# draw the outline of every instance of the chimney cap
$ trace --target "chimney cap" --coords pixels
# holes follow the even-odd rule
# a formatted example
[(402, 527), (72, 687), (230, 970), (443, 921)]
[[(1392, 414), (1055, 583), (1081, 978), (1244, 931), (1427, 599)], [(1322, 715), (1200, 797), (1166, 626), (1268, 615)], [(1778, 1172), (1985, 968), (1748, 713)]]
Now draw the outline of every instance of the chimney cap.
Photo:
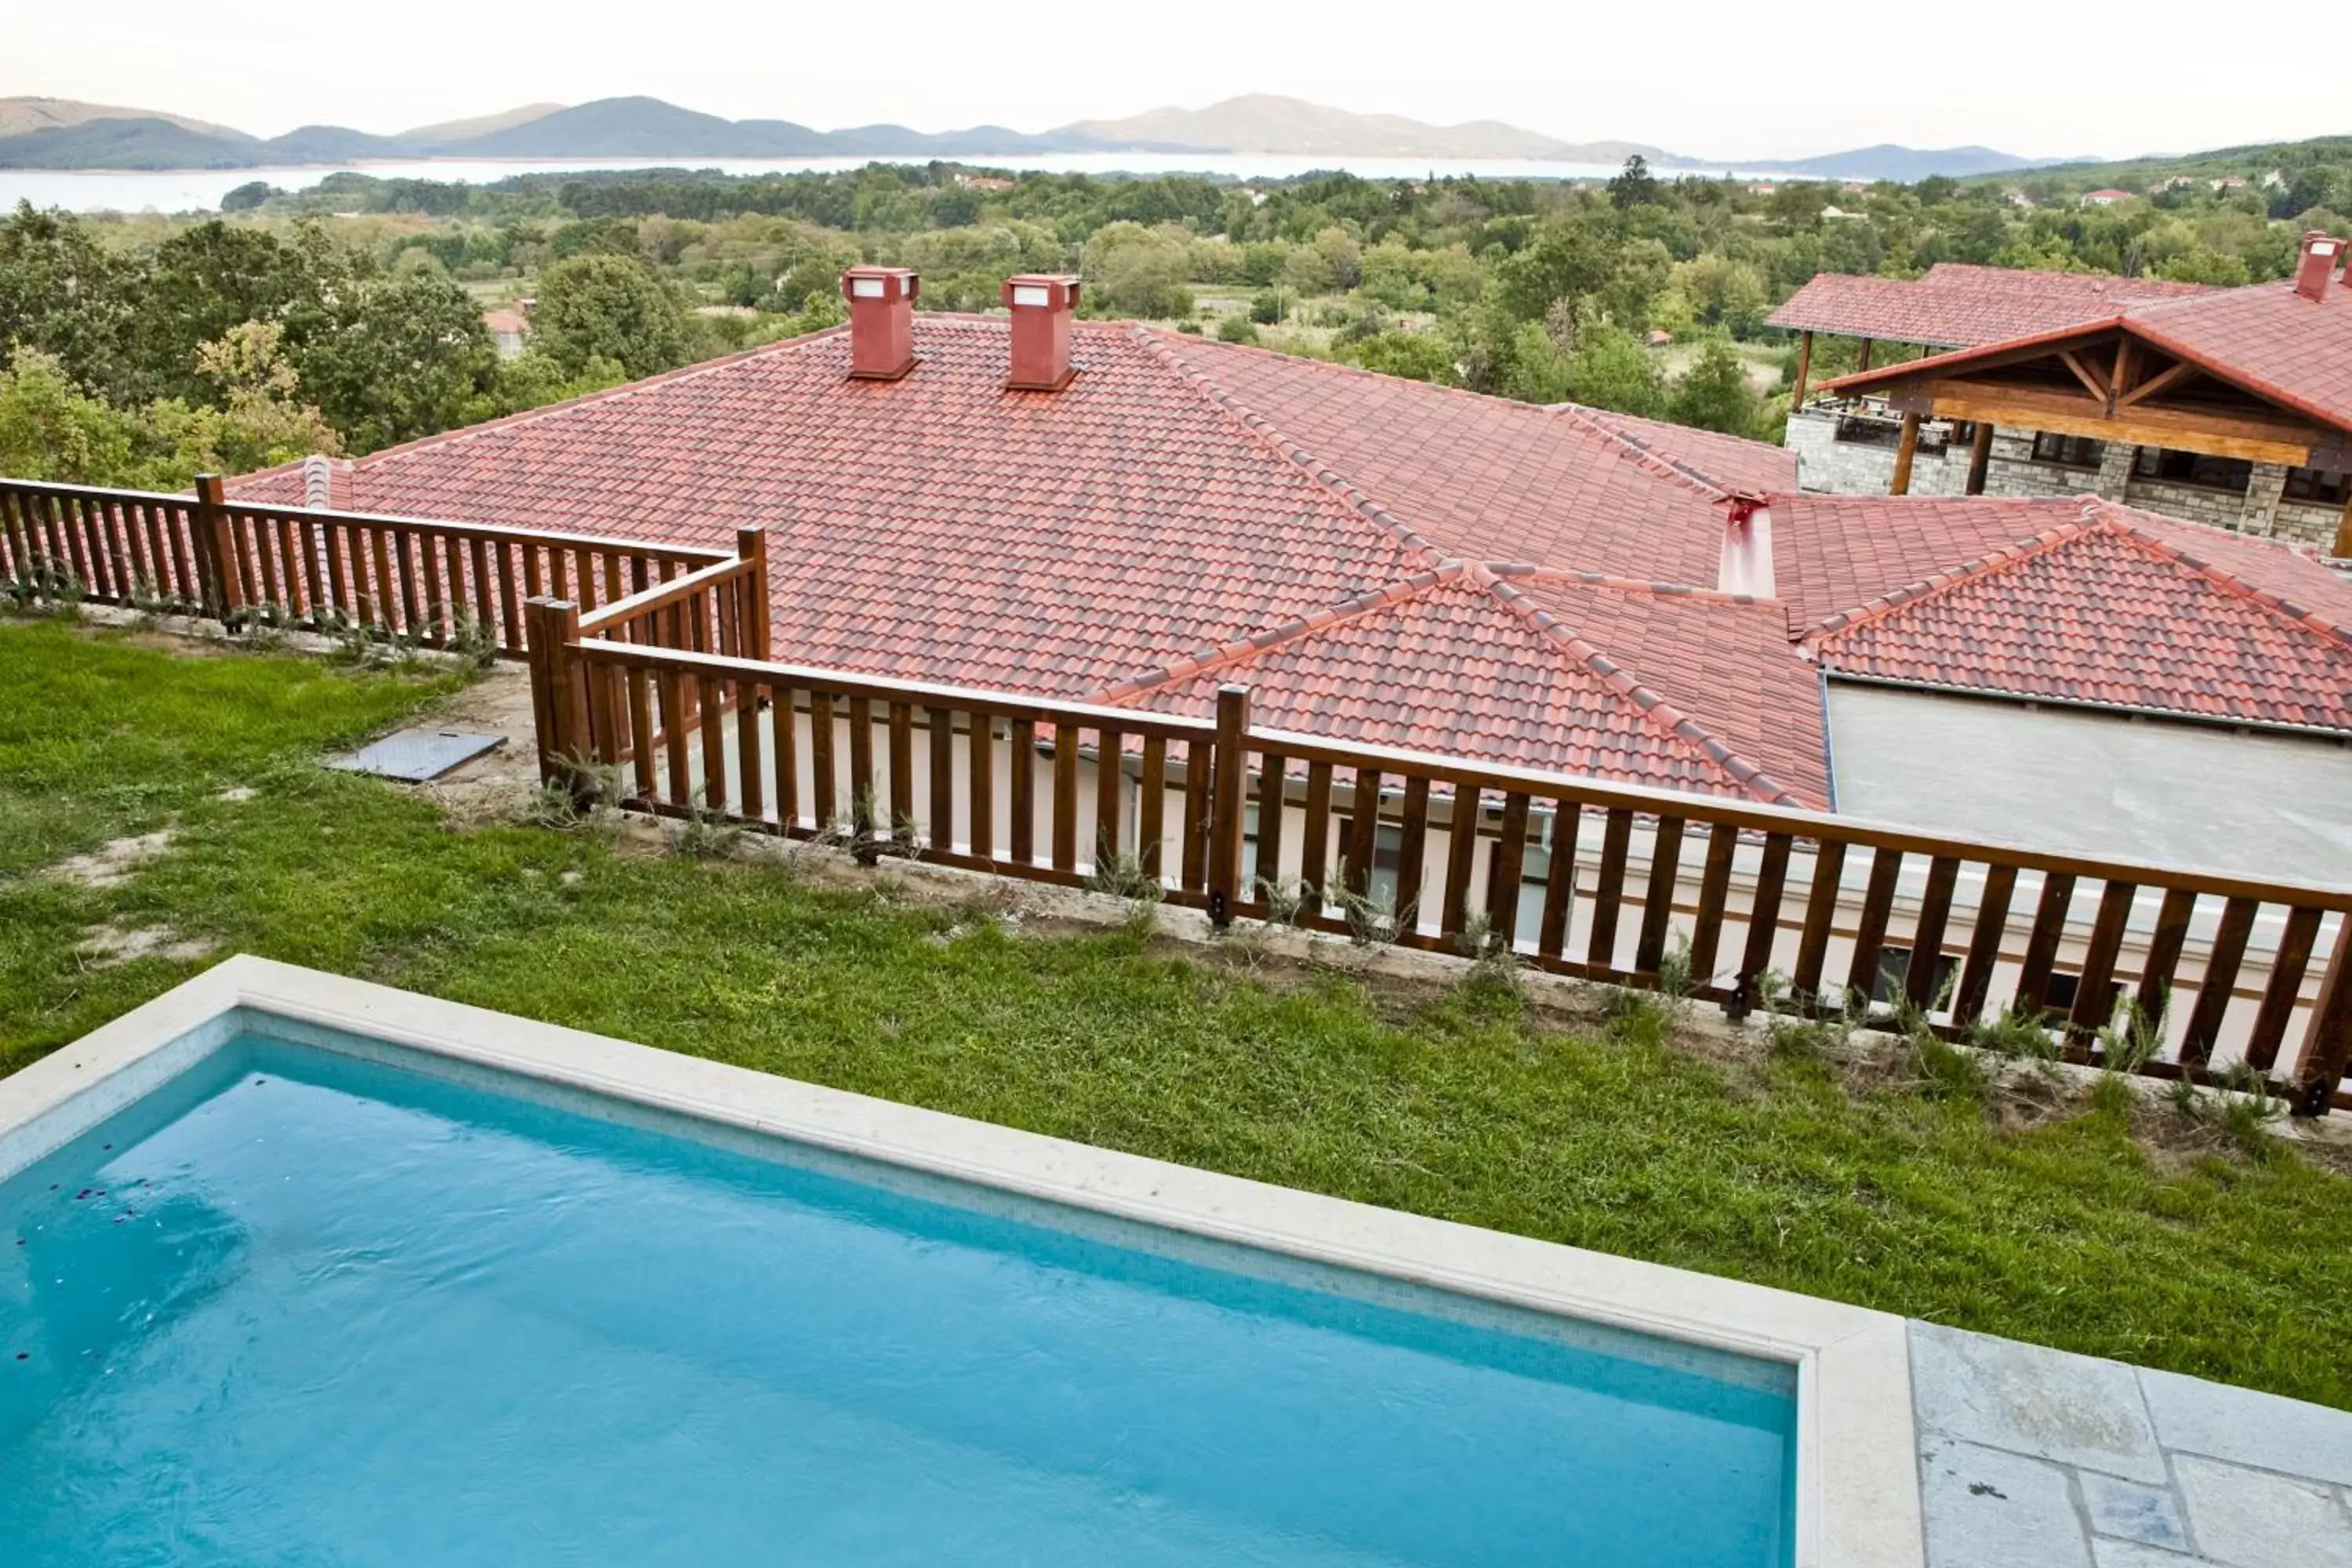
[(1001, 287), (1002, 303), (1011, 309), (1073, 310), (1078, 301), (1081, 284), (1079, 277), (1068, 274), (1024, 274), (1009, 277)]
[(2315, 301), (2324, 300), (2328, 282), (2336, 268), (2336, 259), (2345, 244), (2325, 231), (2307, 231), (2302, 241), (2299, 263), (2294, 281), (2294, 291)]
[(913, 301), (919, 294), (919, 275), (912, 268), (862, 265), (848, 268), (842, 276), (840, 287), (844, 299), (854, 302), (867, 300), (887, 302)]

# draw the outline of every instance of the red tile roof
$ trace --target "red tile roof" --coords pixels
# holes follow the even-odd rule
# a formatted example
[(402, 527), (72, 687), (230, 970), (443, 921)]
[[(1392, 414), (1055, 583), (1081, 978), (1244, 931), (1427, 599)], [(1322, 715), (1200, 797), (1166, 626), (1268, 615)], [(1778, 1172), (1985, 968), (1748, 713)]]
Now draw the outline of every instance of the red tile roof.
[[(728, 545), (742, 523), (768, 526), (777, 657), (799, 662), (1076, 698), (1132, 690), (1219, 649), (1281, 646), (1250, 673), (1267, 721), (1343, 733), (1306, 699), (1348, 666), (1352, 639), (1384, 634), (1422, 695), (1397, 685), (1394, 707), (1429, 701), (1443, 668), (1491, 668), (1492, 650), (1461, 644), (1504, 627), (1538, 667), (1499, 688), (1563, 695), (1469, 704), (1447, 730), (1465, 754), (1592, 761), (1601, 776), (1819, 803), (1826, 798), (1826, 762), (1777, 752), (1774, 775), (1697, 725), (1694, 711), (1748, 712), (1753, 704), (1655, 692), (1596, 671), (1571, 641), (1539, 632), (1486, 573), (1483, 620), (1414, 602), (1373, 626), (1302, 637), (1427, 573), (1473, 563), (1567, 564), (1608, 574), (1713, 584), (1729, 489), (1794, 481), (1790, 454), (1724, 437), (1694, 438), (1687, 457), (1665, 455), (1666, 427), (1572, 409), (1548, 409), (1115, 323), (1076, 324), (1076, 379), (1053, 395), (1006, 392), (1004, 321), (923, 313), (916, 321), (917, 371), (895, 384), (848, 381), (845, 336), (823, 333), (361, 458), (349, 472), (351, 509)], [(1791, 658), (1784, 684), (1792, 733), (1819, 722), (1811, 678)], [(239, 497), (299, 502), (300, 476), (284, 468), (236, 482)], [(1612, 649), (1618, 666), (1641, 670), (1640, 650)]]
[(2215, 293), (2209, 286), (2145, 279), (1940, 263), (1915, 280), (1839, 274), (1816, 274), (1767, 320), (1774, 326), (1951, 348), (1975, 348), (2113, 318), (2137, 304)]
[[(1817, 676), (1802, 638), (1833, 668), (1872, 668), (2019, 695), (2063, 695), (2066, 683), (2125, 689), (2076, 629), (2139, 597), (2198, 617), (2189, 646), (2231, 664), (2212, 684), (2292, 687), (2335, 668), (2334, 626), (2352, 625), (2352, 586), (2281, 547), (2129, 513), (2130, 551), (2069, 555), (2066, 576), (1998, 570), (2021, 542), (2085, 524), (2084, 502), (1798, 496), (1790, 454), (1762, 445), (1572, 406), (1543, 408), (1116, 323), (1076, 324), (1076, 379), (1056, 395), (1007, 392), (1003, 320), (921, 314), (916, 371), (894, 384), (851, 381), (844, 333), (818, 334), (361, 458), (343, 471), (349, 509), (727, 545), (740, 524), (769, 528), (776, 657), (794, 662), (1204, 713), (1220, 680), (1246, 679), (1264, 724), (1650, 784), (1820, 805), (1829, 792)], [(1753, 603), (1713, 592), (1731, 494), (1767, 495), (1779, 600)], [(2015, 652), (2016, 631), (1957, 592), (1927, 631), (1895, 613), (1934, 587), (1981, 578), (1988, 607), (2005, 591), (2034, 592), (2047, 657)], [(2143, 638), (2109, 641), (2159, 707), (2205, 713), (2141, 668), (2168, 658)], [(297, 467), (236, 480), (238, 498), (299, 502)], [(2306, 703), (2307, 722), (2339, 722), (2335, 707)]]
[(1981, 340), (1928, 359), (1851, 374), (1822, 383), (1822, 390), (1869, 389), (1895, 377), (1967, 365), (1983, 357), (2042, 342), (2059, 342), (2083, 333), (2118, 330), (2200, 366), (2210, 374), (2328, 425), (2352, 430), (2352, 289), (2339, 278), (2329, 280), (2321, 300), (2307, 299), (2284, 281), (2143, 300), (2116, 309), (2111, 300), (2102, 313), (2045, 326), (2023, 327), (2004, 338)]
[[(2352, 731), (2352, 629), (2255, 586), (2218, 563), (2189, 554), (2168, 538), (2179, 529), (2119, 507), (2095, 502), (2081, 507), (2079, 518), (1969, 564), (1895, 591), (1827, 619), (1804, 643), (1827, 668), (1851, 677), (2251, 723)], [(2331, 584), (2328, 598), (2340, 614), (2352, 591)]]

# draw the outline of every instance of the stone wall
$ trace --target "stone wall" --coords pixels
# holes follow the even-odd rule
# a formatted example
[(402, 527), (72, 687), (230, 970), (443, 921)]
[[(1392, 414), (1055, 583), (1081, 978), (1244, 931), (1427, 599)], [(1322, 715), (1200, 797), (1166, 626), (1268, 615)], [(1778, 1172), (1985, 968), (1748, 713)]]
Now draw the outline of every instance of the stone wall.
[[(2115, 499), (2150, 511), (2235, 531), (2266, 534), (2323, 548), (2331, 547), (2343, 513), (2337, 506), (2282, 499), (2284, 468), (2259, 464), (2245, 492), (2139, 477), (2130, 472), (2130, 448), (2110, 449), (2098, 468), (2059, 465), (2032, 457), (2033, 431), (1998, 427), (1990, 454), (1984, 494), (2014, 498), (2057, 498), (2121, 489)], [(1783, 444), (1799, 457), (1799, 485), (1805, 490), (1839, 494), (1888, 494), (1896, 458), (1893, 442), (1838, 440), (1839, 411), (1815, 405), (1790, 416)], [(1964, 494), (1969, 454), (1967, 444), (1948, 442), (1941, 451), (1932, 450), (1929, 437), (1948, 427), (1934, 420), (1923, 426), (1923, 442), (1914, 459), (1911, 495), (1952, 496)]]

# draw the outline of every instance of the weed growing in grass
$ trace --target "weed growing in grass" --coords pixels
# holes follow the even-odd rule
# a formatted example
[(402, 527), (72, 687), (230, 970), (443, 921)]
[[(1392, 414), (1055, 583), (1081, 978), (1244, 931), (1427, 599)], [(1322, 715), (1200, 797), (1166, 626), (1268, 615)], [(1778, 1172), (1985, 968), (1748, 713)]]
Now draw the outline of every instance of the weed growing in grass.
[(501, 648), (492, 630), (469, 608), (460, 606), (440, 626), (444, 647), (469, 668), (486, 670), (497, 662)]
[(1311, 906), (1318, 906), (1322, 901), (1314, 889), (1302, 880), (1294, 879), (1276, 880), (1262, 878), (1256, 879), (1255, 888), (1266, 911), (1264, 923), (1269, 927), (1296, 927)]
[(1658, 973), (1658, 990), (1664, 996), (1678, 1005), (1686, 1003), (1694, 992), (1698, 978), (1694, 974), (1690, 942), (1687, 934), (1678, 927), (1673, 929), (1671, 941), (1661, 955)]
[(87, 591), (78, 576), (67, 563), (46, 555), (36, 554), (0, 586), (11, 606), (25, 612), (46, 611), (65, 619), (77, 619)]
[(1412, 903), (1400, 908), (1392, 893), (1357, 892), (1345, 885), (1344, 871), (1341, 888), (1329, 895), (1340, 910), (1353, 946), (1373, 952), (1391, 947), (1402, 934), (1412, 928), (1417, 914)]
[(2257, 1160), (2268, 1160), (2280, 1147), (2271, 1128), (2286, 1111), (2286, 1101), (2272, 1093), (2263, 1074), (2241, 1060), (2225, 1072), (2222, 1082), (2232, 1092), (2221, 1100), (2215, 1123), (2223, 1135), (2242, 1152)]
[(1850, 990), (1833, 1009), (1816, 1008), (1810, 1017), (1794, 1011), (1784, 1013), (1778, 1011), (1795, 998), (1787, 980), (1776, 972), (1769, 972), (1759, 979), (1759, 991), (1772, 1013), (1769, 1047), (1774, 1057), (1794, 1060), (1819, 1060), (1844, 1046), (1864, 1022), (1866, 1005)]
[(1118, 851), (1106, 845), (1098, 849), (1087, 884), (1091, 889), (1135, 903), (1156, 905), (1163, 899), (1165, 890), (1157, 874), (1147, 868), (1139, 855)]
[(1970, 1048), (1946, 1041), (1930, 1031), (1913, 1036), (1909, 1047), (1909, 1059), (1921, 1089), (1929, 1098), (1981, 1104), (1987, 1100), (1992, 1076), (1985, 1059)]
[(703, 793), (698, 788), (690, 796), (685, 816), (673, 839), (672, 847), (678, 855), (696, 859), (719, 859), (733, 857), (746, 835), (743, 826), (708, 808)]
[(2013, 1006), (1995, 1017), (1973, 1021), (1967, 1032), (1968, 1042), (1980, 1050), (2024, 1061), (2053, 1065), (2060, 1055), (2057, 1040), (2037, 1014)]
[(2121, 997), (2109, 1022), (2096, 1032), (2102, 1067), (2106, 1070), (2126, 1075), (2134, 1073), (2160, 1055), (2165, 1044), (2169, 1019), (2168, 1010), (2151, 1018), (2133, 997)]

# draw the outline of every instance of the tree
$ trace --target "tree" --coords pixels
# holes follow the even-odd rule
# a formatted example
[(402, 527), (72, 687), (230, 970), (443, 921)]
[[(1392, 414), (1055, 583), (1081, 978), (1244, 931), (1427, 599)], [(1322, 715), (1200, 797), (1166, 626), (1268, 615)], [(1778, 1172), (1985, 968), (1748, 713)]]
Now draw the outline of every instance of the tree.
[(593, 361), (602, 359), (619, 364), (633, 380), (687, 363), (689, 340), (684, 313), (675, 297), (641, 263), (621, 255), (602, 251), (581, 254), (551, 265), (541, 275), (532, 322), (540, 349), (568, 376), (582, 376)]
[(1159, 319), (1185, 318), (1192, 314), (1192, 300), (1184, 285), (1189, 237), (1179, 231), (1153, 229), (1123, 220), (1102, 227), (1085, 244), (1084, 270), (1091, 303), (1110, 313)]
[(118, 395), (130, 395), (136, 378), (125, 352), (132, 321), (124, 264), (107, 253), (85, 222), (70, 214), (36, 211), (28, 202), (20, 202), (14, 215), (0, 227), (0, 349), (17, 344), (50, 354), (69, 381)]
[(1351, 345), (1348, 355), (1365, 369), (1407, 378), (1446, 384), (1455, 384), (1460, 377), (1451, 347), (1433, 333), (1391, 331)]
[(1665, 398), (1662, 374), (1654, 359), (1633, 333), (1605, 320), (1580, 323), (1567, 369), (1568, 399), (1586, 405), (1643, 416), (1655, 416), (1664, 412)]
[(1607, 187), (1612, 205), (1620, 210), (1657, 204), (1659, 198), (1659, 183), (1651, 173), (1643, 156), (1635, 153), (1628, 157), (1620, 174), (1609, 181)]
[(220, 200), (220, 210), (225, 213), (251, 211), (261, 206), (271, 198), (285, 194), (265, 181), (256, 180), (239, 185), (224, 194)]
[(1580, 298), (1605, 286), (1616, 266), (1614, 245), (1583, 221), (1567, 220), (1545, 225), (1523, 248), (1501, 261), (1494, 271), (1497, 301), (1517, 321), (1539, 321), (1556, 300)]
[(1343, 292), (1355, 287), (1363, 279), (1363, 258), (1360, 246), (1346, 229), (1333, 225), (1319, 231), (1311, 243), (1293, 250), (1285, 262), (1284, 280), (1303, 295)]
[(1748, 379), (1746, 369), (1726, 338), (1710, 338), (1699, 355), (1675, 387), (1667, 407), (1668, 416), (1678, 424), (1745, 437), (1755, 435), (1761, 422), (1761, 403)]
[(493, 384), (497, 353), (472, 297), (447, 277), (426, 272), (388, 277), (366, 257), (352, 257), (323, 307), (299, 314), (289, 329), (289, 355), (304, 388), (355, 450), (365, 452), (462, 424), (467, 403)]
[(135, 458), (137, 434), (133, 420), (76, 386), (56, 354), (22, 345), (14, 352), (5, 372), (0, 372), (0, 473), (34, 479), (79, 483), (121, 484), (127, 479)]

